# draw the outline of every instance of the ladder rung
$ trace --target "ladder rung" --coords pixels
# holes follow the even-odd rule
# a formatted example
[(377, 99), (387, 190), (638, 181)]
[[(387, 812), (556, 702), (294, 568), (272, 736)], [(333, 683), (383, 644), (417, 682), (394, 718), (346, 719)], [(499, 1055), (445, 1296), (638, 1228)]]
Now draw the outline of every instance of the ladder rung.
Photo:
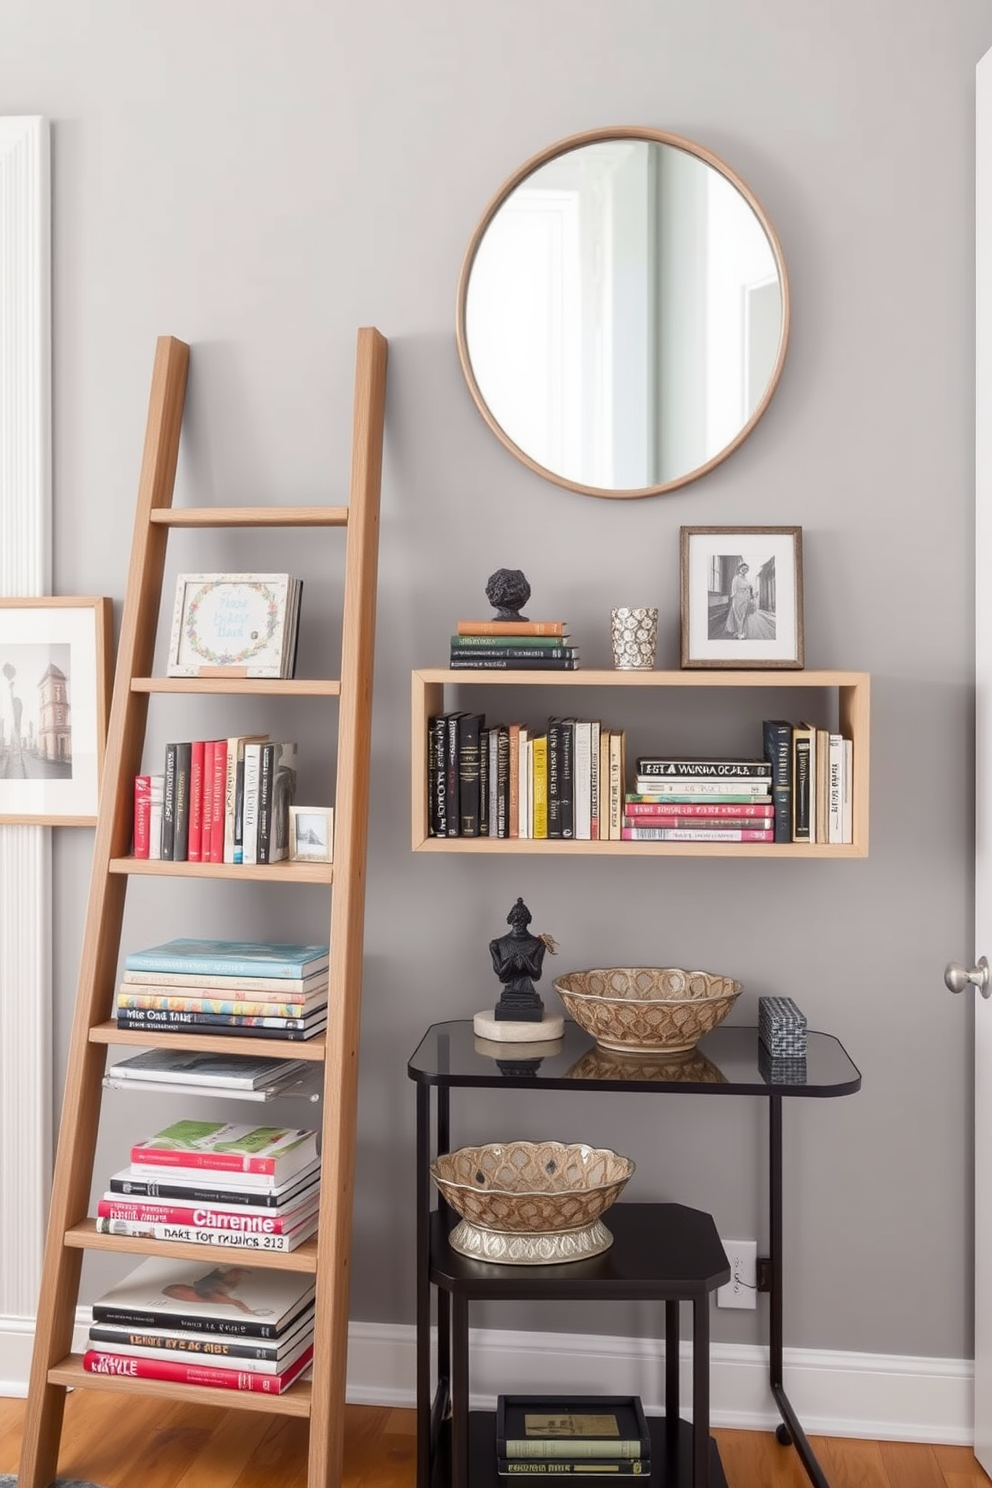
[(256, 678), (236, 677), (131, 677), (130, 690), (137, 693), (234, 695), (241, 694), (287, 696), (333, 697), (341, 694), (341, 682), (335, 679)]
[[(185, 1049), (203, 1052), (244, 1054), (245, 1050), (245, 1039), (237, 1034), (198, 1034), (178, 1029), (161, 1033), (120, 1029), (114, 1021), (90, 1025), (88, 1033), (88, 1042), (177, 1049)], [(320, 1033), (306, 1040), (292, 1040), (252, 1038), (250, 1052), (261, 1057), (282, 1058), (320, 1063), (325, 1061), (327, 1052), (326, 1033)]]
[(97, 1233), (94, 1219), (88, 1218), (66, 1230), (63, 1240), (66, 1246), (78, 1249), (115, 1251), (147, 1256), (151, 1245), (156, 1255), (198, 1263), (217, 1263), (221, 1256), (231, 1260), (238, 1258), (252, 1267), (268, 1268), (300, 1273), (316, 1272), (317, 1256), (316, 1236), (304, 1241), (292, 1252), (257, 1250), (253, 1248), (229, 1247), (211, 1244), (201, 1245), (188, 1241), (151, 1241), (142, 1237)]
[(150, 511), (149, 519), (152, 524), (178, 528), (269, 527), (345, 527), (348, 522), (348, 507), (300, 507), (155, 508)]
[(164, 1400), (177, 1400), (200, 1405), (214, 1405), (224, 1408), (262, 1410), (276, 1414), (310, 1416), (312, 1389), (310, 1381), (299, 1381), (281, 1395), (270, 1395), (260, 1392), (218, 1388), (174, 1382), (96, 1375), (83, 1368), (80, 1356), (70, 1354), (47, 1372), (48, 1383), (72, 1387), (156, 1396)]
[(275, 883), (329, 884), (333, 882), (333, 864), (308, 862), (285, 859), (273, 864), (257, 864), (209, 863), (126, 857), (110, 859), (108, 866), (110, 873), (132, 875), (191, 877), (211, 879), (230, 879), (244, 882), (254, 880)]

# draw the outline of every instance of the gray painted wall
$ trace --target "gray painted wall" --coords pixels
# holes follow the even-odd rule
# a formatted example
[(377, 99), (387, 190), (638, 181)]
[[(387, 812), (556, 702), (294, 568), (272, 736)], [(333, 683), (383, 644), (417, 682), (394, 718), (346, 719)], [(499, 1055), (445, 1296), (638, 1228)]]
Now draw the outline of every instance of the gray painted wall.
[[(381, 562), (353, 1305), (356, 1320), (412, 1322), (413, 1093), (404, 1063), (429, 1022), (470, 1015), (494, 996), (486, 946), (518, 893), (561, 944), (560, 969), (612, 961), (698, 964), (736, 973), (748, 988), (736, 1017), (749, 1022), (761, 991), (794, 994), (815, 1026), (840, 1035), (864, 1072), (861, 1095), (787, 1113), (789, 1342), (812, 1347), (963, 1357), (971, 1352), (970, 1010), (942, 992), (943, 963), (972, 949), (973, 65), (992, 42), (992, 16), (983, 0), (796, 5), (793, 0), (617, 0), (612, 4), (511, 0), (498, 4), (212, 0), (35, 1), (0, 5), (0, 112), (45, 114), (53, 121), (55, 590), (123, 596), (154, 337), (169, 332), (194, 344), (178, 499), (200, 503), (336, 501), (345, 493), (355, 327), (375, 322), (391, 340)], [(807, 664), (873, 673), (872, 856), (865, 862), (568, 861), (413, 856), (409, 849), (409, 670), (442, 661), (452, 620), (480, 609), (485, 576), (498, 564), (526, 567), (538, 614), (567, 616), (588, 665), (607, 664), (609, 606), (652, 601), (662, 608), (662, 665), (676, 665), (680, 524), (801, 524), (805, 530)], [(460, 375), (453, 338), (455, 285), (464, 248), (487, 199), (523, 158), (574, 130), (635, 121), (687, 135), (719, 153), (750, 183), (779, 229), (792, 275), (795, 326), (783, 383), (753, 438), (707, 479), (665, 498), (619, 504), (570, 495), (514, 463), (481, 422)], [(615, 1145), (639, 1162), (629, 1197), (669, 1196), (712, 1209), (724, 1235), (764, 1237), (763, 1122), (743, 1101), (558, 1096), (460, 1106), (455, 1139), (550, 1134)], [(131, 945), (176, 933), (316, 934), (321, 898), (228, 886), (166, 894), (135, 886), (125, 931)], [(248, 535), (229, 547), (212, 536), (175, 553), (179, 567), (293, 567), (307, 579), (303, 670), (321, 670), (320, 632), (335, 608), (319, 591), (320, 551), (291, 537), (255, 550)], [(62, 829), (55, 834), (57, 1082), (65, 1061), (92, 834)], [(318, 704), (267, 719), (255, 708), (243, 719), (300, 737), (304, 800), (326, 792)], [(638, 1331), (633, 1309), (489, 1313), (487, 1325)], [(119, 1106), (101, 1144), (98, 1187), (157, 1108)], [(154, 745), (241, 717), (158, 703), (152, 716)], [(691, 728), (734, 747), (749, 739), (750, 717), (717, 734), (718, 715), (701, 700)], [(720, 1338), (756, 1338), (754, 1314), (715, 1314)]]

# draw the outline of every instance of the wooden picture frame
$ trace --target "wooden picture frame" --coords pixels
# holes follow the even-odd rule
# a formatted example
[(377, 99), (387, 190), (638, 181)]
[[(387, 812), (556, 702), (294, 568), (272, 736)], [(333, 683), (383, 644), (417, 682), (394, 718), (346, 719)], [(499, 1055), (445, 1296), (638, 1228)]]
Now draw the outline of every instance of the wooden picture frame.
[(112, 681), (112, 604), (109, 598), (40, 597), (0, 598), (0, 824), (95, 825)]
[(682, 668), (757, 669), (803, 669), (804, 661), (802, 527), (725, 527), (681, 527), (680, 534), (681, 662)]
[(329, 863), (333, 861), (333, 808), (291, 805), (289, 809), (289, 856), (292, 861)]

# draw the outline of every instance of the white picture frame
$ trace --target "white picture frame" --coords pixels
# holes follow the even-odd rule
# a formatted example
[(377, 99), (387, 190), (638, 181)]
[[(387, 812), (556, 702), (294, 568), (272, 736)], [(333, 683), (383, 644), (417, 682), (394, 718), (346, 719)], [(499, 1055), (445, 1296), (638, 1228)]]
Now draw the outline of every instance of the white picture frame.
[(680, 529), (681, 664), (682, 668), (757, 669), (803, 669), (804, 661), (802, 527), (726, 527), (684, 527)]
[(333, 808), (292, 805), (289, 809), (289, 856), (291, 861), (331, 863), (333, 859)]
[(287, 675), (288, 643), (296, 582), (287, 574), (178, 574), (167, 670), (169, 677), (191, 677), (229, 674), (255, 678), (279, 678)]

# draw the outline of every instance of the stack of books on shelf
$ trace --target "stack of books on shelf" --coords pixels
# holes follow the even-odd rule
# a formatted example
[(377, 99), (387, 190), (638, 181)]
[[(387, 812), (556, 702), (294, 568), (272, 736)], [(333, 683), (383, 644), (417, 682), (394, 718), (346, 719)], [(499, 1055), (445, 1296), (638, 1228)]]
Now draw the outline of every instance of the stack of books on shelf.
[(95, 1302), (83, 1368), (94, 1374), (156, 1379), (280, 1395), (309, 1368), (313, 1355), (315, 1286), (311, 1276), (238, 1265), (213, 1267), (150, 1257)]
[(642, 1403), (638, 1396), (576, 1396), (500, 1395), (497, 1399), (496, 1426), (497, 1469), (500, 1476), (527, 1477), (573, 1475), (584, 1477), (651, 1477), (651, 1441)]
[(765, 720), (762, 725), (764, 754), (772, 769), (772, 790), (775, 807), (775, 840), (780, 842), (847, 844), (853, 842), (853, 742), (841, 735), (807, 722), (794, 723), (787, 720)]
[(457, 622), (457, 633), (450, 637), (450, 669), (553, 670), (576, 670), (580, 664), (578, 650), (572, 645), (564, 621), (480, 621), (465, 620)]
[(163, 774), (141, 774), (134, 779), (134, 857), (208, 863), (275, 863), (289, 856), (289, 809), (297, 797), (297, 743), (271, 741), (267, 735), (253, 734), (214, 740), (179, 741), (166, 745)]
[(177, 938), (166, 943), (127, 954), (116, 1003), (118, 1028), (131, 1030), (243, 1036), (292, 1041), (306, 1040), (326, 1030), (329, 981), (329, 945), (316, 944), (222, 941)]
[(625, 732), (608, 728), (598, 720), (552, 717), (539, 729), (518, 722), (487, 725), (485, 714), (454, 712), (435, 716), (428, 721), (428, 835), (436, 837), (472, 837), (581, 840), (620, 839), (625, 750)]
[(641, 756), (636, 761), (635, 791), (625, 796), (623, 839), (633, 841), (684, 841), (770, 842), (774, 840), (774, 806), (772, 798), (772, 767), (766, 759), (730, 759)]
[(284, 1127), (252, 1127), (240, 1124), (181, 1119), (153, 1136), (132, 1144), (130, 1166), (114, 1175), (97, 1208), (96, 1232), (249, 1250), (290, 1252), (315, 1233), (318, 1226), (321, 1166), (315, 1130)]
[(213, 1098), (224, 1096), (250, 1101), (268, 1101), (300, 1087), (311, 1066), (305, 1061), (232, 1054), (225, 1055), (157, 1047), (129, 1056), (111, 1065), (104, 1077), (103, 1085), (111, 1089), (175, 1095), (179, 1091), (208, 1094)]

